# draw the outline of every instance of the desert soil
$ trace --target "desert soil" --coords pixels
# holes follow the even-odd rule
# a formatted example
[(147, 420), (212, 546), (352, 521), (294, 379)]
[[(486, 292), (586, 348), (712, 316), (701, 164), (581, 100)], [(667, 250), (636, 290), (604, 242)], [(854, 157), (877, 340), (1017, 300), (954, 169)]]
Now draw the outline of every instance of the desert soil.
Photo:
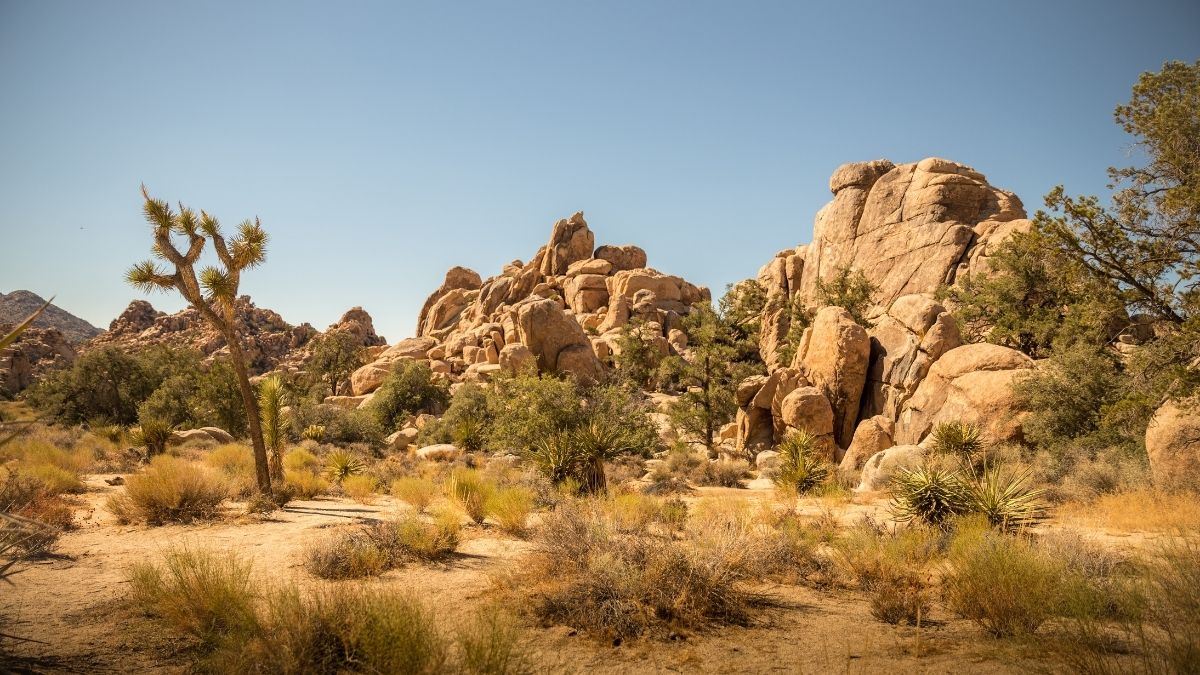
[[(304, 546), (333, 527), (392, 516), (407, 507), (390, 497), (379, 497), (369, 506), (336, 497), (294, 502), (268, 519), (238, 515), (234, 506), (226, 518), (205, 524), (152, 527), (121, 525), (102, 507), (108, 495), (124, 488), (107, 486), (102, 479), (110, 475), (89, 477), (78, 518), (79, 527), (62, 535), (56, 556), (38, 562), (15, 577), (14, 584), (0, 589), (0, 614), (12, 617), (3, 629), (6, 633), (36, 640), (10, 646), (19, 660), (13, 665), (28, 672), (135, 673), (185, 672), (190, 657), (187, 644), (166, 635), (125, 604), (127, 568), (136, 562), (155, 558), (174, 545), (234, 550), (253, 558), (255, 573), (264, 579), (313, 582), (300, 563)], [(774, 601), (750, 627), (715, 627), (683, 634), (672, 640), (641, 639), (616, 646), (577, 634), (566, 627), (529, 627), (523, 647), (538, 672), (559, 673), (761, 672), (800, 673), (937, 673), (1059, 671), (1036, 645), (989, 640), (972, 624), (936, 610), (924, 627), (893, 626), (874, 620), (862, 595), (844, 591), (821, 591), (795, 586), (766, 587)], [(374, 582), (414, 592), (431, 604), (442, 623), (451, 627), (494, 594), (492, 576), (516, 565), (531, 544), (487, 530), (473, 530), (450, 562), (438, 566), (414, 565), (388, 572)], [(887, 503), (801, 500), (801, 512), (817, 517), (828, 513), (847, 524), (869, 514), (882, 519)], [(757, 500), (771, 499), (770, 490), (705, 488), (699, 494)]]

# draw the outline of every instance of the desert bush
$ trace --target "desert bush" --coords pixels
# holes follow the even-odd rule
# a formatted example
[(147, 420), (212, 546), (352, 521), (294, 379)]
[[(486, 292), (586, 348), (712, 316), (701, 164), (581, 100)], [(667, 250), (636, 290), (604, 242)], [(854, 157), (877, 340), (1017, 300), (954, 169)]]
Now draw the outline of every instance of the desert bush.
[(421, 412), (437, 413), (444, 409), (450, 398), (448, 388), (445, 384), (434, 380), (432, 372), (425, 361), (401, 360), (393, 364), (391, 372), (376, 391), (367, 408), (376, 419), (386, 435), (397, 430), (404, 419)]
[(487, 502), (496, 489), (493, 485), (485, 481), (476, 470), (464, 468), (455, 468), (444, 484), (446, 495), (453, 501), (477, 524), (483, 523), (487, 514)]
[(419, 512), (425, 512), (436, 496), (439, 488), (430, 479), (415, 477), (401, 477), (392, 482), (391, 495), (407, 503)]
[(221, 476), (209, 468), (162, 454), (154, 459), (144, 471), (126, 479), (125, 494), (112, 495), (108, 503), (109, 510), (123, 522), (144, 521), (150, 524), (160, 524), (166, 522), (186, 522), (215, 516), (220, 505), (228, 495), (228, 488)]
[(254, 634), (259, 628), (254, 608), (255, 588), (251, 581), (251, 564), (234, 552), (217, 553), (180, 547), (168, 549), (161, 564), (145, 562), (135, 564), (128, 572), (131, 599), (137, 607), (179, 632), (197, 639), (205, 646), (211, 648), (224, 641), (235, 640)]
[(531, 490), (519, 486), (498, 487), (486, 498), (485, 509), (487, 513), (503, 531), (518, 536), (525, 534), (528, 517), (533, 509), (535, 495)]
[(1149, 638), (1151, 649), (1164, 672), (1195, 672), (1200, 664), (1200, 538), (1194, 530), (1168, 539), (1159, 549), (1147, 572), (1148, 590), (1148, 621), (1156, 629)]
[(286, 470), (284, 483), (296, 498), (309, 500), (326, 492), (329, 488), (329, 483), (313, 472), (305, 470)]
[(339, 532), (308, 547), (304, 555), (306, 569), (316, 576), (326, 579), (348, 579), (376, 575), (414, 560), (431, 562), (443, 559), (455, 551), (459, 542), (459, 527), (457, 519), (442, 517), (431, 523), (410, 515), (393, 522), (376, 523)]
[(348, 476), (341, 481), (341, 486), (346, 495), (357, 502), (364, 503), (369, 503), (373, 497), (377, 486), (375, 478), (369, 475), (361, 474)]
[(321, 470), (322, 464), (321, 460), (308, 449), (297, 447), (287, 452), (284, 457), (284, 465), (285, 471), (307, 471), (316, 473)]
[(872, 615), (880, 621), (918, 625), (928, 613), (933, 598), (932, 567), (941, 555), (941, 540), (936, 531), (917, 526), (887, 531), (865, 523), (852, 529), (845, 538), (834, 544), (835, 563), (849, 574), (868, 595)]
[(40, 463), (25, 466), (22, 470), (26, 475), (40, 483), (47, 494), (53, 495), (82, 492), (84, 488), (83, 483), (78, 474), (54, 464), (46, 463)]
[(509, 591), (522, 596), (521, 606), (546, 625), (566, 624), (599, 636), (618, 638), (716, 623), (745, 625), (759, 597), (744, 587), (755, 576), (761, 547), (745, 530), (730, 528), (704, 535), (707, 540), (684, 542), (646, 532), (620, 532), (601, 509), (575, 502), (565, 502), (544, 517), (536, 539), (540, 549), (508, 580)]
[(340, 483), (349, 477), (360, 475), (365, 469), (365, 465), (361, 459), (351, 452), (344, 450), (335, 450), (325, 457), (326, 475), (331, 481)]
[(488, 443), (487, 427), (490, 421), (490, 415), (488, 411), (488, 392), (483, 386), (473, 383), (465, 383), (456, 390), (445, 413), (441, 417), (426, 424), (419, 431), (417, 442), (420, 446), (444, 443), (451, 443), (467, 451), (482, 450)]
[(257, 490), (254, 459), (251, 448), (238, 444), (226, 444), (214, 448), (208, 455), (205, 460), (209, 466), (222, 472), (226, 479), (232, 495), (239, 498), (246, 498), (252, 496)]
[(1037, 631), (1040, 626), (1060, 612), (1066, 569), (1064, 564), (1037, 548), (1026, 539), (995, 532), (972, 532), (955, 539), (952, 549), (952, 568), (943, 579), (943, 592), (948, 607), (961, 616), (975, 622), (988, 633), (996, 637), (1028, 635)]
[(380, 447), (387, 435), (375, 416), (365, 409), (348, 410), (331, 405), (311, 403), (302, 403), (293, 407), (289, 419), (291, 427), (289, 432), (295, 437), (303, 437), (304, 431), (312, 427), (320, 427), (322, 431), (319, 442), (345, 446), (356, 443), (364, 443), (373, 447)]
[(506, 613), (495, 603), (490, 603), (477, 611), (470, 622), (458, 630), (456, 639), (461, 655), (462, 666), (465, 671), (477, 675), (492, 675), (528, 673), (533, 672), (520, 646), (521, 629), (512, 616)]
[(749, 475), (749, 463), (744, 460), (720, 460), (707, 463), (704, 467), (704, 479), (703, 484), (724, 487), (742, 487), (741, 481)]
[(816, 438), (809, 431), (801, 429), (789, 435), (778, 446), (780, 463), (778, 473), (775, 478), (776, 484), (784, 491), (801, 494), (814, 490), (828, 479), (831, 473), (830, 465), (819, 458), (816, 446)]

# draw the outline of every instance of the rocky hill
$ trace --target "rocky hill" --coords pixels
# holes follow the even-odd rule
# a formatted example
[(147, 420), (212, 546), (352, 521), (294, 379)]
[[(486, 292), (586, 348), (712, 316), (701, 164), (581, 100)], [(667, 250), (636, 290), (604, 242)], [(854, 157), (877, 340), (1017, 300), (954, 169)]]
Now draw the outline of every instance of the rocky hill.
[[(846, 164), (836, 170), (829, 181), (833, 199), (816, 214), (813, 242), (778, 253), (757, 275), (767, 292), (767, 308), (763, 311), (760, 351), (771, 374), (744, 382), (738, 393), (737, 448), (769, 447), (792, 429), (805, 428), (823, 438), (844, 469), (857, 469), (878, 452), (871, 464), (909, 461), (921, 452), (917, 446), (939, 421), (960, 420), (976, 423), (995, 441), (1019, 439), (1020, 425), (1008, 385), (1016, 375), (1033, 367), (1033, 362), (1020, 352), (988, 344), (964, 344), (950, 311), (934, 297), (940, 286), (989, 271), (988, 255), (1012, 233), (1030, 227), (1021, 202), (1014, 194), (995, 188), (975, 169), (943, 159), (929, 158), (916, 163), (896, 165), (886, 160)], [(818, 280), (828, 281), (844, 269), (860, 271), (875, 286), (867, 329), (855, 322), (847, 311), (833, 306), (818, 311), (787, 362), (782, 348), (789, 332), (789, 302), (818, 307)]]
[[(203, 319), (195, 309), (187, 308), (170, 315), (156, 310), (145, 300), (134, 300), (110, 325), (108, 330), (87, 344), (83, 351), (112, 346), (133, 352), (158, 345), (195, 349), (207, 357), (217, 357), (229, 354), (223, 337)], [(294, 368), (304, 360), (306, 346), (319, 332), (308, 323), (293, 327), (274, 311), (255, 306), (247, 296), (237, 298), (235, 309), (239, 322), (243, 345), (252, 373), (259, 374), (278, 369)], [(355, 307), (345, 313), (341, 319), (326, 330), (346, 330), (356, 335), (365, 347), (384, 345), (386, 340), (376, 334), (371, 317), (361, 307)]]
[(548, 241), (527, 263), (516, 260), (504, 266), (501, 273), (484, 280), (474, 270), (458, 267), (449, 270), (441, 286), (428, 297), (418, 316), (418, 335), (379, 352), (373, 362), (356, 371), (351, 382), (354, 395), (363, 397), (376, 390), (397, 359), (426, 359), (434, 371), (451, 379), (480, 380), (503, 368), (532, 362), (542, 372), (569, 373), (584, 381), (598, 379), (610, 364), (622, 328), (635, 318), (644, 322), (643, 334), (655, 341), (664, 354), (687, 344), (679, 323), (694, 302), (711, 300), (709, 290), (648, 267), (645, 251), (633, 245), (595, 247), (595, 237), (581, 212), (554, 224)]
[[(101, 329), (55, 305), (51, 304), (35, 321), (31, 327), (41, 329), (54, 329), (60, 332), (65, 340), (73, 345), (78, 345), (101, 333)], [(0, 292), (0, 326), (12, 326), (21, 322), (45, 303), (45, 299), (32, 292), (24, 290), (16, 290), (7, 294)]]

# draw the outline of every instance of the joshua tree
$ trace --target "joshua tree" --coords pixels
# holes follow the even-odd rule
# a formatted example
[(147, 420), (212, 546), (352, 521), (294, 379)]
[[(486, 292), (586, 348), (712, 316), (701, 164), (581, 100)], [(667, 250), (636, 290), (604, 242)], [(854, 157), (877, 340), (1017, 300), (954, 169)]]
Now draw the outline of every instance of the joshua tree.
[[(127, 282), (144, 291), (176, 289), (202, 317), (222, 334), (229, 349), (246, 415), (255, 457), (257, 484), (263, 494), (271, 494), (271, 479), (258, 408), (241, 345), (235, 311), (241, 271), (260, 265), (265, 260), (267, 237), (258, 220), (241, 222), (237, 235), (227, 242), (217, 219), (202, 210), (199, 214), (181, 204), (177, 213), (165, 201), (151, 197), (143, 184), (144, 213), (153, 230), (153, 256), (173, 266), (173, 272), (150, 260), (133, 265), (126, 274)], [(197, 275), (196, 266), (210, 238), (221, 267), (204, 266)], [(186, 238), (186, 248), (182, 251), (176, 245), (175, 236)]]

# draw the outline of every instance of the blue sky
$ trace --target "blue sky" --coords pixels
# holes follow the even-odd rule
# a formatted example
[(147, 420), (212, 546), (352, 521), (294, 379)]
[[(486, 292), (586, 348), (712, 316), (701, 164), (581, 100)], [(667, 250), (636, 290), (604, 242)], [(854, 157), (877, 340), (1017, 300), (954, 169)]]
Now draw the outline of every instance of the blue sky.
[[(1200, 59), (1200, 3), (1190, 2), (766, 2), (343, 2), (0, 2), (0, 289), (57, 294), (59, 305), (103, 327), (139, 294), (121, 281), (128, 265), (146, 256), (150, 236), (140, 214), (138, 186), (144, 181), (156, 195), (210, 211), (230, 226), (256, 214), (273, 237), (267, 266), (244, 275), (242, 290), (289, 321), (323, 328), (351, 306), (364, 306), (390, 341), (412, 334), (419, 306), (451, 265), (464, 264), (489, 277), (514, 258), (525, 260), (546, 240), (554, 220), (583, 209), (600, 243), (636, 243), (648, 251), (651, 266), (714, 288), (751, 275), (778, 250), (809, 241), (814, 213), (829, 199), (827, 177), (840, 163), (885, 157), (900, 163), (938, 155), (968, 164), (1022, 197), (1031, 213), (1058, 182), (1075, 192), (1103, 192), (1106, 166), (1129, 162), (1130, 144), (1110, 116), (1140, 72), (1158, 69), (1166, 59)], [(179, 309), (176, 297), (149, 296), (159, 309)]]

